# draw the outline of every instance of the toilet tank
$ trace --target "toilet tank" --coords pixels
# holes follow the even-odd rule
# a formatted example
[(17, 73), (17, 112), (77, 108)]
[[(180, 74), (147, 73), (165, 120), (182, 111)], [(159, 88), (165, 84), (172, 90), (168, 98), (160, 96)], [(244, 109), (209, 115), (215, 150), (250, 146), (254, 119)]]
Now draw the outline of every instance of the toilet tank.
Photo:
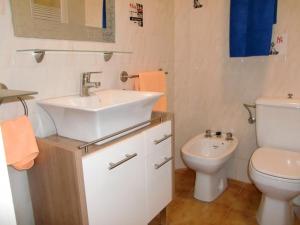
[(259, 98), (256, 102), (256, 120), (257, 142), (260, 147), (270, 147), (279, 148), (285, 150), (300, 151), (300, 99), (276, 98)]

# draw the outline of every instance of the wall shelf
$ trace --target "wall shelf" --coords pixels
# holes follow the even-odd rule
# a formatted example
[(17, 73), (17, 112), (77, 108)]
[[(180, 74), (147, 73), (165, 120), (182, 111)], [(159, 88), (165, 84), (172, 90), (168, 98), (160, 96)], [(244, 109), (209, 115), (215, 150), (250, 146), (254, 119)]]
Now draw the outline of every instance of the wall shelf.
[(43, 60), (47, 52), (69, 53), (88, 53), (103, 54), (105, 62), (107, 62), (111, 59), (114, 54), (131, 54), (134, 52), (124, 51), (114, 51), (96, 50), (67, 50), (45, 49), (20, 49), (22, 50), (17, 50), (17, 52), (26, 53), (32, 53), (37, 63), (41, 63)]

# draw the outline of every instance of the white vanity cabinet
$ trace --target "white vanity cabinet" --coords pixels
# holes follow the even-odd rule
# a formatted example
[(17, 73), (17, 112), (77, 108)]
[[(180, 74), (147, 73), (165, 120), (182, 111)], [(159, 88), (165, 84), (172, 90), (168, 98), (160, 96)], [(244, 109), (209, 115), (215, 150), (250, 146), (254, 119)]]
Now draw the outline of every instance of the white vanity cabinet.
[(169, 204), (172, 199), (172, 156), (172, 141), (171, 122), (169, 121), (145, 131), (146, 155), (147, 153), (146, 162), (146, 190), (147, 194), (146, 198), (147, 204), (147, 222), (149, 222), (165, 207)]
[(172, 198), (173, 190), (172, 138), (171, 121), (166, 121), (148, 127), (125, 136), (103, 146), (91, 146), (88, 153), (77, 149), (81, 142), (56, 136), (38, 139), (40, 153), (35, 165), (28, 173), (36, 224), (44, 224), (46, 220), (48, 225), (64, 225), (68, 224), (77, 225), (146, 225), (169, 204)]
[(146, 203), (145, 195), (146, 191), (145, 172), (145, 151), (142, 133), (135, 136), (83, 157), (82, 161), (83, 165), (83, 172), (86, 198), (88, 214), (89, 225), (140, 225), (146, 224), (145, 215), (146, 211), (145, 207)]

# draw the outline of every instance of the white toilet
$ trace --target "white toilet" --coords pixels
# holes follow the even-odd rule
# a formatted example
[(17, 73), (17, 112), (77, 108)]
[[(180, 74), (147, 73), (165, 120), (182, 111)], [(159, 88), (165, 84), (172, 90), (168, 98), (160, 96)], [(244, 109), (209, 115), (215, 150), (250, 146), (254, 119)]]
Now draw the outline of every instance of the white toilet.
[(256, 114), (257, 122), (256, 126), (257, 136), (257, 142), (260, 148), (255, 151), (250, 160), (249, 167), (249, 174), (254, 183), (263, 195), (257, 215), (257, 220), (260, 225), (293, 225), (294, 219), (294, 213), (292, 200), (300, 194), (300, 99), (265, 98), (261, 98), (256, 101)]
[(199, 200), (207, 202), (210, 202), (216, 199), (219, 195), (223, 193), (227, 186), (227, 178), (225, 169), (224, 165), (233, 154), (238, 144), (237, 138), (230, 136), (226, 139), (222, 134), (218, 137), (214, 136), (210, 137), (205, 137), (205, 134), (200, 134), (189, 141), (183, 146), (181, 151), (183, 159), (187, 166), (192, 169), (196, 171), (196, 177), (194, 193), (194, 197)]

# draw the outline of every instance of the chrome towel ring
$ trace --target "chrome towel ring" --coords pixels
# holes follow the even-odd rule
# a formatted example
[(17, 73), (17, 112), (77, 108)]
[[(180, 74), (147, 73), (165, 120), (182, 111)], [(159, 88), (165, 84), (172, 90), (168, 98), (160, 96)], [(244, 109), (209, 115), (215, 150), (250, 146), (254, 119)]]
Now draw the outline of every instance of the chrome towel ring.
[(27, 116), (28, 116), (28, 107), (25, 100), (21, 97), (18, 97), (18, 100), (22, 103), (24, 110), (24, 115)]
[(4, 99), (11, 98), (16, 98), (22, 103), (24, 110), (24, 115), (28, 116), (28, 107), (26, 102), (23, 98), (23, 96), (32, 95), (32, 94), (36, 94), (36, 92), (17, 91), (13, 90), (8, 90), (7, 86), (4, 84), (0, 83), (0, 105), (2, 104)]

